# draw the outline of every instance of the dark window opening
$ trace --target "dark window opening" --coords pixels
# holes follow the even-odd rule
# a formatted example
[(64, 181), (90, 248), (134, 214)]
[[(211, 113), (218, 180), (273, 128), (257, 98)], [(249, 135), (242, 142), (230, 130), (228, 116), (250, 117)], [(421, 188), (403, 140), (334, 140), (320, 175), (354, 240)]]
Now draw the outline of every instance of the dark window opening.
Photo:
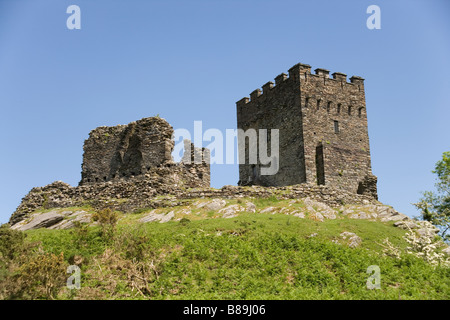
[(335, 133), (339, 133), (339, 122), (338, 121), (334, 121), (334, 131)]
[(320, 108), (320, 105), (321, 99), (318, 99), (317, 102), (317, 110), (321, 109)]
[(309, 105), (309, 99), (311, 98), (307, 97), (305, 100), (305, 107), (307, 108)]
[(91, 179), (87, 179), (87, 182), (91, 182)]
[(341, 110), (341, 106), (340, 102), (337, 106), (337, 113), (340, 114)]
[(331, 105), (332, 103), (330, 100), (327, 105), (327, 112), (329, 113), (331, 109)]
[(364, 109), (362, 107), (358, 109), (358, 116), (361, 117), (362, 113), (362, 109)]
[(348, 109), (348, 115), (351, 115), (352, 113), (352, 106), (349, 106)]
[(104, 178), (103, 176), (103, 180), (106, 181), (107, 179), (106, 175)]
[(95, 181), (98, 182), (98, 178), (95, 178)]
[(315, 156), (316, 166), (317, 184), (320, 185), (324, 185), (325, 183), (324, 161), (323, 149), (323, 145), (318, 145), (316, 148), (316, 158)]

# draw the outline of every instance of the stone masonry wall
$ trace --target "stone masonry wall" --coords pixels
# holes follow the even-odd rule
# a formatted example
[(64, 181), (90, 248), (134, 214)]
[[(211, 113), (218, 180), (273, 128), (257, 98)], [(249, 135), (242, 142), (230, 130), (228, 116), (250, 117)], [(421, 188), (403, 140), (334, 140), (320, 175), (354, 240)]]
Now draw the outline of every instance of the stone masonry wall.
[(303, 183), (312, 183), (328, 185), (354, 193), (365, 193), (377, 198), (376, 178), (371, 171), (370, 152), (367, 123), (367, 118), (364, 89), (364, 79), (354, 76), (348, 82), (345, 74), (335, 72), (329, 78), (329, 71), (324, 69), (316, 69), (315, 74), (311, 74), (311, 66), (300, 63), (289, 69), (289, 77), (284, 73), (275, 78), (275, 86), (270, 82), (263, 86), (263, 93), (258, 89), (250, 93), (250, 99), (244, 98), (237, 102), (238, 127), (246, 130), (250, 128), (261, 129), (279, 128), (280, 132), (280, 170), (274, 176), (262, 176), (258, 173), (259, 165), (250, 165), (246, 156), (246, 164), (240, 164), (240, 184), (254, 184), (270, 186), (282, 186)]
[(269, 82), (262, 86), (263, 90), (257, 89), (250, 94), (250, 99), (244, 98), (237, 102), (237, 127), (245, 131), (252, 128), (257, 129), (268, 129), (268, 146), (270, 146), (271, 140), (270, 129), (279, 129), (279, 168), (277, 175), (260, 175), (260, 164), (253, 165), (249, 163), (249, 142), (247, 138), (245, 148), (246, 152), (245, 159), (245, 164), (239, 164), (239, 177), (241, 185), (252, 184), (267, 186), (280, 186), (291, 185), (306, 182), (303, 154), (302, 123), (300, 105), (300, 88), (297, 82), (283, 73), (275, 78), (275, 87), (273, 82)]
[(95, 183), (108, 181), (121, 178), (127, 178), (140, 175), (151, 170), (151, 169), (172, 161), (171, 155), (174, 144), (172, 140), (173, 128), (164, 119), (157, 117), (145, 118), (131, 123), (127, 125), (120, 125), (112, 127), (100, 127), (91, 131), (89, 137), (84, 144), (84, 149), (82, 169), (82, 178), (79, 184)]
[(179, 205), (184, 202), (194, 198), (224, 198), (233, 199), (245, 197), (260, 198), (275, 196), (280, 199), (310, 198), (324, 203), (335, 208), (344, 204), (362, 204), (366, 203), (379, 204), (372, 196), (355, 194), (323, 185), (305, 184), (283, 187), (269, 187), (253, 186), (249, 187), (235, 186), (225, 186), (220, 189), (205, 187), (191, 188), (181, 183), (179, 179), (187, 171), (180, 168), (176, 170), (162, 167), (160, 173), (154, 172), (125, 180), (102, 182), (95, 184), (90, 184), (73, 187), (61, 181), (57, 181), (44, 187), (33, 188), (22, 200), (20, 205), (11, 217), (9, 223), (13, 225), (25, 219), (32, 213), (37, 210), (57, 208), (64, 208), (89, 205), (97, 209), (102, 209), (107, 207), (124, 212), (132, 212), (137, 209)]

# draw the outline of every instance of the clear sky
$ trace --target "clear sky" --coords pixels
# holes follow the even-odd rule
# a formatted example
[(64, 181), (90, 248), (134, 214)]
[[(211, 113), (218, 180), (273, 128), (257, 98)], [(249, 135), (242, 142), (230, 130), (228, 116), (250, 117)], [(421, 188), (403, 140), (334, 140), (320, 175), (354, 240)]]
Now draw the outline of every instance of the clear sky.
[[(7, 222), (12, 213), (31, 188), (60, 180), (76, 186), (80, 179), (83, 143), (91, 130), (99, 126), (123, 124), (158, 114), (176, 128), (193, 129), (194, 120), (203, 120), (203, 128), (231, 129), (236, 127), (236, 111), (235, 102), (300, 61), (322, 69), (365, 77), (366, 98), (373, 173), (378, 176), (379, 199), (411, 217), (419, 214), (411, 204), (419, 199), (421, 191), (433, 189), (435, 178), (431, 171), (443, 152), (450, 150), (450, 0), (422, 0), (287, 1), (215, 0), (191, 1), (97, 0), (0, 0), (0, 164), (1, 172), (0, 195), (0, 223)], [(238, 178), (238, 165), (213, 165), (211, 186), (236, 185)], [(366, 27), (367, 7), (374, 4), (381, 8), (381, 30), (370, 30)], [(81, 10), (81, 30), (69, 30), (66, 25), (68, 5), (77, 4)]]

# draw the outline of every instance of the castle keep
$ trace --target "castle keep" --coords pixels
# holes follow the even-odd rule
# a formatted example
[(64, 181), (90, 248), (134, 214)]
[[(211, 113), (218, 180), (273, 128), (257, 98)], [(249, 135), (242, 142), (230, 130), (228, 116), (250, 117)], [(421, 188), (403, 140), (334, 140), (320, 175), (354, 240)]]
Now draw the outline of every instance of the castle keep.
[[(310, 65), (299, 63), (289, 69), (289, 76), (283, 72), (275, 78), (275, 83), (268, 82), (262, 86), (262, 90), (256, 89), (250, 95), (250, 99), (246, 97), (237, 102), (237, 128), (245, 130), (252, 129), (268, 129), (268, 145), (270, 145), (270, 129), (279, 129), (279, 167), (276, 175), (261, 175), (261, 165), (259, 161), (255, 164), (249, 163), (248, 151), (245, 156), (245, 164), (239, 164), (239, 185), (284, 186), (305, 183), (326, 185), (353, 193), (369, 195), (377, 199), (376, 178), (371, 171), (371, 165), (364, 86), (364, 79), (353, 75), (348, 83), (346, 74), (335, 72), (330, 79), (329, 70), (317, 68), (312, 75)], [(247, 137), (245, 151), (249, 149)]]

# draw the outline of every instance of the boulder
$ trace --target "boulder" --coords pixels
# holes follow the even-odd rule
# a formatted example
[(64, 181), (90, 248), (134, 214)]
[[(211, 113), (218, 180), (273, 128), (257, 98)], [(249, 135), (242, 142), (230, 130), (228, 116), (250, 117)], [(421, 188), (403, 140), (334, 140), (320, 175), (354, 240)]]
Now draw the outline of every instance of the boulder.
[(256, 211), (256, 205), (251, 202), (247, 202), (246, 205), (246, 211), (248, 212), (255, 213)]
[(309, 212), (309, 216), (308, 214), (309, 219), (321, 222), (325, 221), (324, 220), (324, 218), (322, 214), (318, 212)]
[(217, 211), (221, 209), (226, 206), (226, 201), (222, 199), (213, 199), (212, 201), (208, 202), (203, 207), (210, 211)]
[(361, 245), (362, 239), (354, 233), (344, 231), (346, 232), (343, 232), (339, 235), (344, 239), (342, 240), (347, 240), (347, 245), (351, 248), (355, 248)]
[(243, 207), (242, 207), (238, 204), (234, 204), (221, 209), (220, 211), (219, 209), (219, 213), (221, 213), (223, 218), (230, 218), (235, 217), (237, 213), (243, 211)]

